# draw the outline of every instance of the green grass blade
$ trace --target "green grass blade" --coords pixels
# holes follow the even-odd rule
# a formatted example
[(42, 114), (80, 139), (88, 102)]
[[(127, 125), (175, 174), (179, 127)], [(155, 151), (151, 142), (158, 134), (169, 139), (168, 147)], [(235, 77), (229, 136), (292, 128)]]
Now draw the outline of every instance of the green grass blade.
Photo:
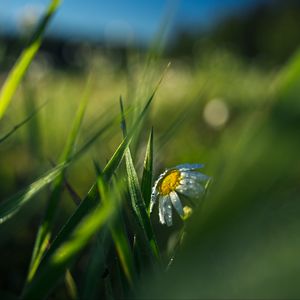
[[(150, 244), (150, 247), (155, 257), (159, 258), (159, 253), (157, 244), (152, 227), (151, 223), (143, 197), (140, 186), (138, 178), (132, 159), (132, 158), (129, 146), (125, 151), (125, 158), (126, 166), (128, 181), (128, 186), (131, 200), (131, 204), (139, 223), (143, 230), (146, 237)], [(121, 120), (123, 132), (124, 136), (126, 136), (126, 121), (125, 119), (123, 103), (121, 97), (120, 101), (121, 115)]]
[(135, 122), (133, 127), (131, 131), (126, 136), (123, 141), (119, 146), (110, 160), (105, 167), (103, 171), (104, 178), (106, 181), (111, 178), (113, 174), (119, 165), (122, 159), (126, 149), (131, 141), (134, 134), (136, 133), (137, 129), (141, 123), (145, 116), (153, 99), (157, 89), (157, 86), (152, 94), (149, 98), (144, 108), (139, 116)]
[(83, 290), (81, 299), (87, 300), (91, 300), (96, 298), (97, 293), (99, 289), (99, 282), (105, 270), (106, 266), (106, 259), (111, 247), (111, 238), (108, 230), (109, 229), (105, 228), (98, 234), (96, 242), (91, 252), (91, 257), (86, 272), (84, 280)]
[(112, 285), (112, 281), (109, 275), (108, 278), (105, 278), (105, 299), (110, 300), (116, 300), (116, 298), (114, 296)]
[(298, 50), (291, 58), (288, 62), (282, 69), (279, 73), (279, 76), (277, 84), (279, 95), (281, 96), (285, 96), (290, 93), (290, 91), (296, 88), (297, 89), (299, 88), (300, 70), (300, 50)]
[(291, 58), (288, 62), (282, 69), (279, 73), (275, 87), (276, 88), (272, 90), (273, 92), (272, 96), (279, 101), (274, 102), (272, 109), (273, 116), (276, 123), (281, 123), (291, 128), (292, 129), (299, 128), (300, 112), (300, 105), (299, 101), (298, 96), (300, 92), (300, 49)]
[(125, 112), (123, 102), (122, 96), (120, 96), (119, 103), (120, 103), (121, 117), (121, 126), (122, 132), (124, 137), (126, 137), (127, 133), (127, 129), (125, 117)]
[(68, 192), (73, 201), (73, 203), (77, 206), (81, 203), (81, 199), (77, 192), (75, 190), (67, 180), (68, 179), (64, 178), (64, 186), (65, 188)]
[[(114, 218), (109, 225), (110, 230), (115, 246), (122, 268), (127, 279), (131, 286), (135, 278), (135, 273), (132, 253), (122, 220), (122, 215), (118, 212)], [(106, 203), (111, 200), (109, 199), (107, 191), (107, 186), (104, 181), (102, 175), (99, 175), (98, 178), (97, 185), (100, 197), (102, 199), (102, 203)]]
[[(41, 148), (42, 144), (41, 135), (41, 129), (39, 115), (37, 115), (28, 125), (26, 128), (26, 132), (28, 143), (28, 148), (30, 152), (33, 156), (37, 157), (41, 157)], [(38, 101), (37, 102), (37, 97), (35, 87), (32, 83), (30, 79), (25, 77), (23, 82), (22, 89), (24, 96), (23, 104), (23, 108), (27, 115), (31, 114), (31, 110), (36, 110)]]
[[(46, 209), (44, 218), (39, 228), (36, 239), (33, 253), (30, 265), (28, 274), (27, 281), (31, 280), (37, 268), (51, 238), (51, 231), (53, 227), (55, 220), (55, 216), (57, 211), (61, 193), (63, 189), (64, 183), (64, 177), (65, 169), (62, 169), (60, 174), (55, 180), (53, 184), (51, 193), (48, 201), (48, 205)], [(90, 79), (87, 83), (83, 96), (81, 100), (69, 135), (62, 153), (59, 159), (59, 163), (70, 160), (73, 153), (76, 142), (80, 129), (86, 109), (90, 93)]]
[(77, 285), (76, 287), (76, 283), (69, 269), (68, 269), (65, 274), (65, 283), (69, 296), (71, 300), (77, 300), (79, 299)]
[[(97, 185), (95, 183), (91, 188), (87, 195), (80, 204), (73, 214), (69, 219), (64, 225), (59, 233), (52, 243), (50, 247), (43, 258), (40, 265), (42, 267), (46, 264), (48, 264), (52, 256), (59, 247), (63, 244), (66, 239), (68, 239), (76, 227), (81, 221), (88, 213), (91, 209), (97, 205), (98, 201)], [(130, 143), (132, 138), (136, 132), (137, 129), (140, 124), (145, 116), (154, 97), (157, 90), (162, 80), (162, 77), (158, 83), (153, 92), (149, 98), (143, 110), (140, 115), (137, 119), (132, 129), (124, 139), (116, 150), (111, 158), (106, 165), (103, 171), (103, 177), (106, 182), (109, 182), (119, 165), (123, 158), (125, 151)], [(81, 148), (77, 153), (81, 153)]]
[(27, 187), (17, 193), (5, 201), (0, 204), (0, 224), (6, 221), (17, 213), (21, 207), (46, 186), (50, 183), (61, 174), (61, 171), (66, 168), (78, 158), (85, 153), (98, 137), (102, 134), (110, 127), (111, 123), (107, 123), (96, 132), (77, 152), (73, 155), (69, 161), (52, 168), (39, 178)]
[(162, 20), (160, 21), (160, 25), (152, 40), (147, 54), (146, 65), (144, 72), (145, 76), (149, 72), (150, 66), (153, 61), (157, 61), (162, 55), (166, 45), (166, 43), (168, 39), (168, 34), (170, 30), (170, 25), (172, 24), (172, 20), (176, 14), (177, 8), (179, 1), (177, 1), (177, 3), (173, 1), (167, 8), (164, 15)]
[(82, 220), (91, 210), (93, 208), (98, 204), (97, 190), (97, 186), (94, 184), (85, 197), (75, 211), (63, 226), (58, 234), (52, 242), (50, 247), (45, 254), (41, 262), (41, 265), (45, 263), (49, 258), (64, 241), (71, 235), (73, 231), (76, 227)]
[(51, 18), (57, 9), (60, 4), (60, 0), (52, 0), (48, 7), (47, 11), (39, 24), (30, 41), (27, 47), (23, 51), (21, 55), (10, 72), (1, 90), (0, 95), (0, 120), (3, 116), (18, 86), (25, 74), (29, 66), (36, 54), (41, 45), (43, 35), (48, 24)]
[(61, 171), (67, 167), (71, 163), (63, 163), (53, 168), (47, 172), (37, 180), (24, 189), (19, 192), (10, 198), (0, 204), (0, 224), (1, 224), (10, 218), (17, 213), (22, 206), (26, 203), (43, 188), (55, 179), (59, 175)]
[(104, 205), (98, 207), (83, 218), (69, 238), (64, 240), (62, 244), (57, 248), (46, 262), (41, 267), (36, 275), (26, 287), (21, 298), (22, 299), (40, 299), (45, 297), (58, 282), (62, 279), (66, 269), (71, 266), (79, 252), (83, 249), (97, 231), (107, 224), (112, 217), (116, 209), (117, 200), (111, 196), (114, 201), (110, 201)]
[[(129, 288), (121, 270), (120, 264), (118, 260), (115, 260), (113, 264), (112, 269), (113, 269), (110, 275), (110, 276), (107, 277), (108, 281), (106, 281), (108, 284), (105, 285), (105, 293), (106, 299), (112, 299), (110, 300), (119, 299), (124, 299), (126, 298), (126, 294), (128, 295)], [(112, 289), (112, 283), (114, 284), (114, 288), (112, 292)]]
[(149, 214), (149, 207), (151, 195), (152, 186), (153, 170), (153, 129), (152, 127), (149, 137), (147, 145), (145, 158), (144, 161), (143, 174), (142, 178), (141, 187), (142, 194), (148, 214)]
[[(98, 203), (97, 198), (97, 186), (95, 183), (91, 188), (87, 195), (80, 204), (74, 213), (63, 227), (59, 234), (53, 242), (46, 256), (50, 255), (53, 250), (71, 233), (74, 228), (88, 212), (92, 208)], [(121, 143), (111, 158), (106, 165), (103, 171), (103, 176), (106, 181), (110, 181), (111, 178), (118, 167), (120, 163), (123, 158), (124, 154), (126, 148), (130, 142), (133, 134), (134, 134), (134, 129), (131, 136), (130, 139), (128, 135)], [(80, 153), (82, 150), (81, 148), (78, 152)], [(149, 103), (148, 102), (146, 106), (147, 108)]]
[(60, 157), (59, 162), (61, 162), (69, 159), (73, 153), (75, 148), (75, 146), (83, 120), (86, 109), (91, 92), (91, 79), (89, 78), (87, 82), (85, 90), (82, 97), (73, 123), (72, 128), (63, 151)]
[(34, 117), (35, 117), (38, 112), (44, 107), (46, 103), (45, 103), (36, 109), (31, 113), (23, 120), (19, 123), (15, 125), (12, 129), (1, 137), (0, 138), (0, 143), (4, 142), (7, 139), (20, 128), (28, 122)]
[(153, 255), (157, 258), (159, 258), (159, 252), (155, 236), (152, 227), (151, 223), (144, 201), (141, 191), (137, 175), (132, 159), (131, 154), (129, 149), (126, 149), (125, 157), (126, 163), (126, 167), (128, 179), (128, 185), (131, 201), (132, 207), (145, 234), (150, 245)]
[[(75, 227), (88, 212), (92, 208), (98, 203), (97, 198), (97, 186), (98, 185), (94, 184), (89, 191), (87, 195), (83, 200), (74, 213), (63, 227), (56, 238), (53, 242), (49, 250), (45, 255), (45, 259), (63, 242), (65, 238), (69, 236)], [(125, 150), (131, 141), (132, 137), (147, 111), (152, 100), (155, 94), (155, 91), (150, 97), (143, 111), (135, 124), (138, 126), (134, 126), (132, 131), (126, 136), (116, 150), (111, 158), (106, 165), (103, 171), (103, 176), (105, 181), (109, 182), (119, 165), (123, 158)], [(82, 149), (77, 152), (81, 154)]]

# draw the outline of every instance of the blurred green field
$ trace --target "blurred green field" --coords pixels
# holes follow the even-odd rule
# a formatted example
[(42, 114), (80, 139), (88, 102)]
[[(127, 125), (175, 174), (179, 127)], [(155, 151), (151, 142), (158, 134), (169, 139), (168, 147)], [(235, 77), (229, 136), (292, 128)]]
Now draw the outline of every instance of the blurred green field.
[[(300, 294), (298, 281), (300, 270), (298, 255), (300, 248), (300, 210), (299, 195), (300, 161), (298, 157), (300, 125), (300, 58), (299, 53), (292, 54), (288, 64), (275, 68), (266, 68), (253, 61), (247, 60), (223, 48), (213, 50), (201, 50), (192, 62), (177, 58), (160, 57), (152, 58), (143, 53), (127, 51), (127, 68), (119, 68), (114, 61), (97, 52), (88, 54), (84, 71), (76, 72), (56, 69), (38, 57), (32, 63), (1, 122), (0, 138), (40, 107), (34, 116), (0, 144), (0, 191), (1, 203), (59, 163), (60, 158), (82, 97), (87, 93), (88, 103), (77, 145), (77, 149), (109, 122), (109, 127), (82, 156), (68, 167), (65, 176), (68, 183), (80, 198), (84, 198), (97, 178), (95, 163), (103, 168), (122, 140), (119, 96), (123, 98), (128, 129), (132, 128), (169, 62), (171, 63), (156, 93), (148, 113), (144, 117), (130, 147), (137, 174), (141, 180), (148, 137), (152, 127), (154, 133), (153, 180), (166, 168), (185, 163), (205, 163), (203, 172), (212, 178), (207, 194), (188, 220), (184, 222), (176, 215), (174, 226), (168, 228), (159, 224), (157, 209), (150, 216), (163, 261), (158, 269), (148, 262), (137, 266), (138, 276), (130, 287), (114, 249), (106, 258), (106, 271), (94, 275), (95, 286), (100, 290), (94, 294), (95, 300), (100, 295), (106, 299), (133, 298), (144, 299), (298, 299)], [(39, 224), (42, 220), (51, 189), (47, 187), (33, 198), (12, 218), (0, 225), (1, 263), (0, 288), (3, 299), (20, 295), (23, 289)], [(87, 275), (97, 241), (95, 237), (86, 242), (74, 261), (67, 262), (77, 287), (78, 299), (84, 299), (84, 292), (89, 286)], [(53, 231), (53, 237), (76, 209), (76, 205), (66, 188), (60, 198), (58, 214)], [(129, 194), (126, 188), (122, 200), (130, 249), (138, 252), (133, 243), (132, 217)], [(51, 289), (50, 299), (77, 299), (69, 294), (70, 282), (65, 285), (62, 280)], [(114, 178), (121, 187), (127, 179), (125, 164), (122, 163)], [(45, 279), (41, 288), (41, 295), (47, 295), (48, 287)], [(180, 246), (177, 241), (183, 227), (186, 232)], [(103, 243), (101, 248), (104, 252), (114, 248)], [(176, 249), (174, 260), (169, 269), (165, 270)], [(137, 260), (146, 253), (134, 253)], [(1, 86), (7, 75), (2, 72)]]
[[(76, 74), (53, 69), (47, 69), (38, 59), (30, 68), (27, 77), (19, 89), (15, 98), (2, 122), (3, 135), (37, 108), (44, 105), (37, 115), (25, 126), (16, 132), (13, 139), (7, 140), (3, 146), (1, 158), (2, 162), (9, 160), (9, 167), (5, 176), (12, 186), (6, 185), (7, 190), (14, 190), (13, 176), (27, 175), (37, 163), (45, 167), (49, 164), (49, 160), (56, 160), (63, 146), (79, 102), (83, 94), (89, 76), (93, 76), (93, 85), (83, 128), (82, 140), (112, 116), (118, 117), (119, 111), (119, 96), (122, 95), (128, 108), (144, 102), (169, 60), (153, 61), (145, 73), (145, 57), (129, 57), (130, 65), (127, 71), (116, 69), (114, 63), (96, 54), (89, 68), (84, 73)], [(234, 126), (239, 119), (263, 108), (268, 100), (270, 89), (276, 75), (274, 71), (268, 71), (247, 63), (225, 51), (218, 51), (205, 55), (191, 67), (183, 61), (173, 60), (152, 106), (150, 118), (145, 125), (147, 129), (154, 127), (157, 154), (155, 159), (159, 165), (168, 166), (177, 161), (207, 161), (207, 155), (216, 148), (222, 135), (228, 128)], [(104, 149), (99, 141), (92, 151), (92, 155), (103, 164), (120, 139), (121, 134), (117, 122), (112, 130), (113, 134), (106, 137)], [(85, 183), (91, 180), (94, 173), (93, 166), (89, 163), (83, 162), (87, 169)], [(205, 113), (211, 100), (217, 100), (217, 107)], [(218, 117), (218, 113), (224, 118), (220, 125), (213, 120)], [(101, 147), (101, 155), (97, 155), (97, 147)], [(221, 105), (221, 112), (217, 111), (219, 101)], [(143, 134), (145, 144), (147, 134), (146, 130)], [(81, 191), (81, 179), (78, 183)], [(2, 190), (3, 195), (10, 194)], [(19, 157), (18, 162), (13, 157)]]

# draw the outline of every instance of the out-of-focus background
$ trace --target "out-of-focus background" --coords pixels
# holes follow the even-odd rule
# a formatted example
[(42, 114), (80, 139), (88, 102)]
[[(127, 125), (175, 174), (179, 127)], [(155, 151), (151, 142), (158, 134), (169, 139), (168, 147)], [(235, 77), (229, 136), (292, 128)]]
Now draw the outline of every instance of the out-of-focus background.
[[(0, 137), (46, 102), (36, 116), (0, 146), (0, 197), (2, 201), (30, 183), (57, 161), (88, 78), (93, 77), (92, 92), (81, 136), (82, 142), (110, 118), (119, 114), (118, 96), (123, 96), (126, 107), (138, 105), (147, 99), (167, 64), (171, 65), (156, 96), (152, 110), (142, 133), (142, 142), (136, 142), (135, 161), (139, 171), (142, 164), (146, 141), (150, 128), (154, 127), (154, 153), (156, 174), (168, 167), (187, 162), (202, 162), (207, 165), (203, 172), (213, 177), (211, 188), (205, 202), (191, 220), (185, 243), (168, 274), (149, 278), (142, 284), (140, 297), (193, 298), (298, 298), (300, 294), (298, 279), (300, 274), (299, 253), (300, 206), (299, 201), (300, 164), (299, 160), (300, 106), (299, 97), (300, 85), (298, 48), (300, 43), (300, 1), (253, 0), (129, 1), (65, 0), (52, 20), (40, 49), (1, 123)], [(47, 190), (11, 220), (0, 227), (0, 289), (20, 292), (27, 270), (37, 228), (44, 208)], [(0, 5), (0, 79), (1, 86), (49, 1), (27, 0), (1, 0)], [(95, 179), (93, 159), (104, 165), (122, 138), (117, 122), (101, 140), (97, 141), (89, 152), (72, 166), (67, 178), (80, 197), (84, 196)], [(178, 217), (170, 230), (159, 225), (157, 215), (152, 215), (161, 249), (166, 256), (182, 224)], [(74, 209), (74, 204), (65, 192), (57, 227)], [(84, 258), (77, 267), (84, 269)]]

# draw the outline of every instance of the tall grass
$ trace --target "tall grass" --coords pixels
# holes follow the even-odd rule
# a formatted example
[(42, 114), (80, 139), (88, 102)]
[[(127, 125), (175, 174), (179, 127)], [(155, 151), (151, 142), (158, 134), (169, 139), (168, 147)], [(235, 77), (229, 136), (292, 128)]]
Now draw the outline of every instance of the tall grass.
[[(293, 56), (288, 64), (276, 72), (263, 70), (257, 66), (248, 64), (226, 51), (200, 55), (193, 68), (178, 60), (164, 70), (167, 63), (163, 58), (149, 54), (149, 60), (132, 62), (126, 73), (117, 71), (108, 79), (109, 71), (107, 67), (89, 69), (84, 76), (93, 80), (51, 70), (43, 83), (44, 90), (36, 89), (37, 106), (47, 98), (53, 98), (42, 110), (38, 109), (25, 116), (13, 105), (7, 110), (8, 105), (41, 43), (41, 37), (59, 2), (52, 1), (31, 42), (9, 74), (2, 88), (1, 116), (17, 114), (20, 122), (1, 132), (1, 187), (13, 195), (0, 202), (1, 245), (5, 246), (11, 239), (17, 245), (3, 262), (4, 266), (2, 278), (11, 291), (0, 291), (4, 298), (9, 293), (22, 299), (41, 299), (49, 297), (78, 299), (163, 298), (167, 299), (232, 298), (298, 298), (300, 293), (297, 280), (299, 273), (298, 253), (300, 248), (299, 232), (299, 137), (299, 107), (298, 103), (299, 55)], [(205, 162), (205, 172), (212, 177), (211, 184), (201, 203), (189, 203), (187, 198), (182, 201), (190, 206), (191, 216), (185, 220), (175, 217), (174, 226), (170, 228), (159, 225), (157, 209), (150, 215), (149, 206), (153, 181), (164, 168), (187, 162)], [(40, 158), (32, 152), (24, 130), (37, 116), (41, 144)], [(19, 177), (10, 170), (19, 165), (27, 172), (30, 167), (21, 161), (38, 161), (38, 179), (28, 178), (20, 184), (11, 183)], [(14, 289), (9, 280), (12, 273), (18, 273), (21, 279)], [(135, 95), (133, 99), (121, 98), (119, 107), (118, 100), (119, 94), (126, 95), (126, 87), (128, 95)], [(20, 272), (16, 263), (18, 256), (25, 258)], [(126, 86), (127, 76), (137, 79)], [(225, 118), (221, 125), (214, 120)], [(49, 159), (56, 165), (49, 168)], [(71, 101), (74, 95), (78, 96), (75, 103)], [(30, 237), (24, 237), (30, 229)]]

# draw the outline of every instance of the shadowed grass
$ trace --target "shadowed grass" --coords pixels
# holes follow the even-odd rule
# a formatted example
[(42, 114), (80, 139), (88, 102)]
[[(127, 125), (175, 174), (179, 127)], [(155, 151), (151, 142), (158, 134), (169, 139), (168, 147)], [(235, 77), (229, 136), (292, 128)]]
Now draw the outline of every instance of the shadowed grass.
[[(67, 258), (63, 262), (62, 264), (53, 264), (53, 259), (56, 263), (58, 253), (65, 252), (61, 248), (65, 246), (65, 241), (70, 239), (79, 224), (82, 224), (82, 220), (88, 215), (93, 214), (92, 211), (101, 211), (101, 207), (96, 207), (99, 201), (98, 202), (97, 184), (94, 184), (86, 196), (73, 214), (64, 225), (43, 258), (37, 271), (38, 273), (36, 277), (29, 284), (25, 286), (24, 293), (24, 297), (28, 299), (34, 295), (40, 296), (40, 293), (44, 293), (49, 291), (53, 283), (56, 282), (55, 278), (64, 271), (63, 267), (67, 267), (72, 261), (71, 257)], [(149, 98), (143, 110), (135, 123), (133, 128), (123, 140), (106, 165), (103, 171), (103, 178), (105, 182), (109, 182), (122, 160), (125, 152), (133, 137), (139, 125), (142, 121), (148, 111), (157, 89), (161, 81), (161, 79)], [(51, 275), (51, 280), (49, 280), (49, 285), (47, 285), (46, 278), (46, 271), (49, 267)], [(39, 291), (37, 290), (39, 285), (44, 285), (44, 292)], [(83, 247), (83, 239), (86, 243), (88, 239), (81, 237), (81, 244)], [(105, 212), (103, 218), (106, 216), (110, 216), (110, 212)], [(110, 204), (103, 207), (111, 207)], [(68, 243), (67, 250), (69, 250), (69, 245)], [(77, 250), (73, 253), (77, 254)], [(104, 221), (107, 222), (108, 218)], [(77, 248), (78, 251), (81, 247)], [(73, 244), (70, 247), (72, 248)]]
[(105, 271), (107, 267), (107, 263), (108, 255), (111, 249), (112, 243), (108, 228), (106, 226), (97, 236), (97, 238), (91, 250), (89, 262), (88, 267), (87, 267), (82, 290), (82, 294), (81, 298), (85, 300), (89, 300), (96, 299), (98, 293), (100, 288), (99, 282), (102, 278)]
[(70, 158), (70, 160), (56, 166), (45, 173), (45, 174), (28, 186), (0, 204), (0, 224), (6, 221), (15, 215), (22, 207), (25, 204), (30, 200), (40, 191), (59, 176), (62, 170), (66, 168), (85, 153), (93, 144), (96, 140), (101, 135), (111, 126), (112, 122), (109, 122), (102, 127)]
[(57, 248), (45, 263), (41, 265), (36, 276), (32, 280), (25, 288), (23, 293), (20, 299), (39, 299), (45, 297), (57, 283), (61, 280), (65, 273), (66, 268), (70, 267), (78, 254), (89, 241), (95, 233), (99, 231), (110, 220), (114, 213), (118, 202), (114, 193), (112, 193), (108, 202), (103, 205), (99, 206), (94, 210), (89, 212), (77, 225), (71, 235), (63, 241), (61, 245)]
[[(159, 259), (159, 252), (156, 240), (151, 223), (143, 197), (137, 174), (133, 162), (129, 146), (125, 152), (125, 158), (127, 174), (128, 187), (130, 195), (131, 201), (131, 205), (139, 224), (140, 225), (145, 236), (147, 241), (146, 246), (146, 250), (150, 250), (149, 255)], [(122, 97), (120, 100), (122, 123), (123, 134), (125, 138), (127, 134), (126, 123), (123, 106)], [(152, 178), (152, 173), (148, 175)]]
[[(131, 287), (136, 279), (136, 271), (134, 267), (134, 261), (131, 249), (129, 243), (127, 233), (126, 233), (122, 217), (119, 209), (116, 207), (115, 218), (108, 225), (110, 229), (111, 234), (119, 259), (125, 275)], [(97, 185), (100, 197), (102, 201), (101, 202), (105, 204), (110, 199), (107, 195), (108, 191), (107, 192), (108, 185), (106, 185), (103, 178), (101, 173), (98, 177)]]
[[(41, 224), (38, 231), (34, 248), (31, 263), (29, 269), (27, 281), (31, 280), (50, 241), (51, 237), (51, 231), (54, 224), (60, 198), (64, 185), (64, 180), (65, 168), (61, 172), (55, 180), (52, 186), (52, 190), (48, 201), (48, 205), (46, 210), (45, 215)], [(72, 127), (64, 148), (58, 162), (62, 163), (70, 160), (74, 150), (77, 138), (80, 130), (84, 115), (90, 95), (91, 85), (90, 78), (89, 80), (79, 105), (77, 113), (76, 113)]]

